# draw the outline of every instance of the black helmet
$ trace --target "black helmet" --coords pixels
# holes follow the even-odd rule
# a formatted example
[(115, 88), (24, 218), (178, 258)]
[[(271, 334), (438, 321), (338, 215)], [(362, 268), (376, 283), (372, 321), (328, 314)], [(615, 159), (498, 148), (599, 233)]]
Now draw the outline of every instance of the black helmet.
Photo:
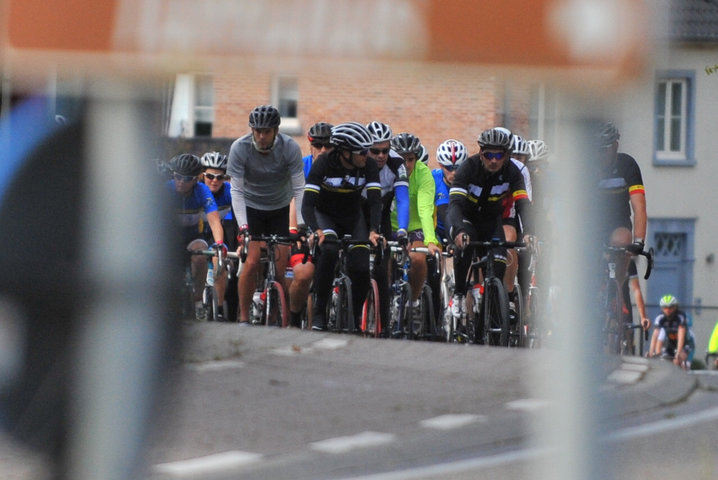
[(399, 154), (403, 154), (412, 153), (416, 155), (418, 159), (422, 152), (421, 142), (420, 142), (419, 138), (410, 133), (400, 133), (392, 138), (391, 143), (392, 148)]
[(173, 157), (170, 161), (170, 166), (173, 172), (187, 176), (198, 176), (202, 169), (200, 160), (197, 156), (190, 154), (184, 153)]
[(319, 142), (326, 142), (330, 140), (331, 134), (331, 130), (334, 126), (330, 124), (325, 122), (318, 122), (313, 125), (309, 130), (307, 136), (310, 143)]
[(270, 105), (262, 105), (254, 108), (249, 116), (249, 126), (256, 129), (265, 128), (277, 128), (280, 124), (280, 115), (277, 109)]
[(513, 137), (510, 131), (501, 127), (498, 127), (485, 130), (478, 136), (478, 145), (483, 148), (493, 148), (502, 149), (507, 151), (511, 150), (513, 142)]
[(373, 138), (365, 126), (356, 122), (347, 122), (338, 125), (332, 128), (330, 141), (340, 149), (345, 151), (358, 152), (366, 150), (373, 145)]

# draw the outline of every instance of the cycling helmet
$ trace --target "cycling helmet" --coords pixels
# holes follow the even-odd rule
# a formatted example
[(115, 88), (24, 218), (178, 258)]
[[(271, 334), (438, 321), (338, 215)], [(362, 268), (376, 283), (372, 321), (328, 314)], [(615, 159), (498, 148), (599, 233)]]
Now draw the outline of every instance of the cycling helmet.
[(256, 129), (265, 128), (277, 128), (280, 124), (280, 115), (277, 109), (270, 105), (262, 105), (254, 108), (249, 116), (249, 126)]
[(620, 134), (614, 123), (609, 121), (602, 124), (597, 132), (596, 137), (597, 145), (602, 148), (608, 147), (620, 139)]
[(171, 170), (176, 173), (187, 176), (198, 176), (202, 169), (200, 159), (196, 156), (188, 153), (184, 153), (173, 157), (170, 161)]
[(227, 167), (227, 156), (218, 152), (214, 151), (205, 153), (201, 158), (201, 164), (203, 168), (210, 168), (215, 169), (222, 170), (226, 171)]
[(478, 137), (478, 143), (481, 148), (496, 148), (506, 150), (510, 150), (512, 145), (512, 133), (506, 129), (501, 127), (484, 130)]
[(308, 132), (307, 137), (310, 143), (319, 142), (325, 142), (329, 141), (331, 134), (331, 130), (334, 126), (330, 124), (325, 122), (318, 122), (311, 126)]
[(543, 140), (536, 139), (528, 141), (528, 144), (530, 152), (529, 162), (533, 162), (544, 161), (548, 160), (549, 151), (548, 147)]
[(346, 122), (333, 127), (331, 130), (330, 142), (337, 146), (341, 150), (349, 151), (357, 153), (361, 151), (366, 150), (373, 145), (374, 141), (372, 136), (365, 126), (357, 122)]
[(391, 143), (392, 148), (399, 154), (403, 154), (412, 153), (419, 157), (421, 152), (421, 143), (419, 138), (410, 133), (401, 133), (392, 138)]
[(659, 303), (661, 308), (669, 307), (673, 307), (678, 305), (678, 300), (672, 295), (668, 294), (661, 297), (661, 298)]
[(366, 125), (373, 138), (374, 143), (378, 143), (387, 141), (391, 141), (393, 134), (391, 128), (386, 124), (376, 121), (374, 121)]
[(468, 155), (465, 147), (463, 143), (454, 139), (447, 139), (438, 146), (437, 151), (437, 160), (440, 165), (447, 167), (457, 167), (466, 160)]
[(418, 156), (418, 160), (428, 166), (429, 156), (428, 150), (422, 143), (420, 146), (421, 151), (419, 155)]
[(520, 155), (530, 155), (531, 153), (529, 147), (528, 142), (518, 135), (514, 135), (513, 138), (512, 153)]

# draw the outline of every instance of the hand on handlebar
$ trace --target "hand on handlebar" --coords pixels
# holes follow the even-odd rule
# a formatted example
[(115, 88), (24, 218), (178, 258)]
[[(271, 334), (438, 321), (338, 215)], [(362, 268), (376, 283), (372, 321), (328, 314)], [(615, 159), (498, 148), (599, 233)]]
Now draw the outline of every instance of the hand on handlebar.
[(633, 255), (639, 255), (643, 250), (645, 246), (645, 242), (641, 240), (637, 240), (630, 245), (626, 247), (626, 250)]
[(466, 245), (470, 242), (470, 238), (468, 234), (462, 232), (457, 235), (456, 236), (454, 240), (456, 247), (460, 249), (464, 249)]
[(374, 246), (378, 246), (378, 240), (382, 238), (380, 234), (375, 231), (371, 231), (369, 234), (369, 240)]
[(222, 258), (227, 256), (227, 248), (225, 244), (221, 241), (213, 244), (210, 248), (214, 250), (217, 250), (218, 254), (221, 250), (222, 254)]

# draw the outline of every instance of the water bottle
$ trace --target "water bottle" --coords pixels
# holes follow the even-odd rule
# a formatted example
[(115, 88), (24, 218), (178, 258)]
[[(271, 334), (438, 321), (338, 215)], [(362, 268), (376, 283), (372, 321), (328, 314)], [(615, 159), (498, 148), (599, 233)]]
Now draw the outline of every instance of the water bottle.
[(208, 267), (206, 279), (206, 284), (212, 286), (214, 286), (214, 271), (213, 262), (208, 262)]

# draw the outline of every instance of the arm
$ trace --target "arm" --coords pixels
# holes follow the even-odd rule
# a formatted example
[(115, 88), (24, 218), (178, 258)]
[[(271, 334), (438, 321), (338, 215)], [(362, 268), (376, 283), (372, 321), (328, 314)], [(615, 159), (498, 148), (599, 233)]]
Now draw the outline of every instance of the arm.
[(673, 361), (676, 365), (680, 366), (683, 360), (682, 354), (686, 339), (686, 325), (681, 325), (678, 329), (678, 337), (676, 351)]
[(408, 185), (397, 185), (394, 190), (396, 203), (397, 221), (399, 231), (400, 230), (408, 231), (409, 217), (409, 192)]
[(422, 177), (417, 196), (417, 207), (425, 242), (429, 246), (434, 245), (434, 247), (438, 247), (439, 242), (436, 237), (435, 232), (434, 219), (433, 215), (434, 209), (435, 185), (433, 178), (428, 168), (425, 169), (426, 174)]
[[(303, 205), (303, 200), (305, 188), (305, 181), (303, 171), (301, 171), (297, 174), (292, 175), (293, 200), (290, 204), (290, 223), (294, 221), (296, 226), (304, 223), (301, 209), (293, 208), (292, 205)], [(292, 215), (292, 210), (294, 210), (294, 215)]]
[(223, 236), (224, 232), (220, 220), (218, 211), (215, 211), (206, 214), (207, 221), (212, 232), (212, 235), (215, 243), (223, 243), (224, 239)]
[(650, 321), (646, 316), (644, 300), (641, 291), (639, 279), (636, 277), (631, 277), (629, 280), (629, 285), (633, 294), (637, 309), (639, 313), (640, 317), (640, 321), (642, 326), (646, 332), (650, 326)]
[(646, 198), (644, 193), (632, 193), (630, 196), (630, 201), (633, 213), (633, 236), (635, 242), (638, 239), (645, 239), (647, 227)]

